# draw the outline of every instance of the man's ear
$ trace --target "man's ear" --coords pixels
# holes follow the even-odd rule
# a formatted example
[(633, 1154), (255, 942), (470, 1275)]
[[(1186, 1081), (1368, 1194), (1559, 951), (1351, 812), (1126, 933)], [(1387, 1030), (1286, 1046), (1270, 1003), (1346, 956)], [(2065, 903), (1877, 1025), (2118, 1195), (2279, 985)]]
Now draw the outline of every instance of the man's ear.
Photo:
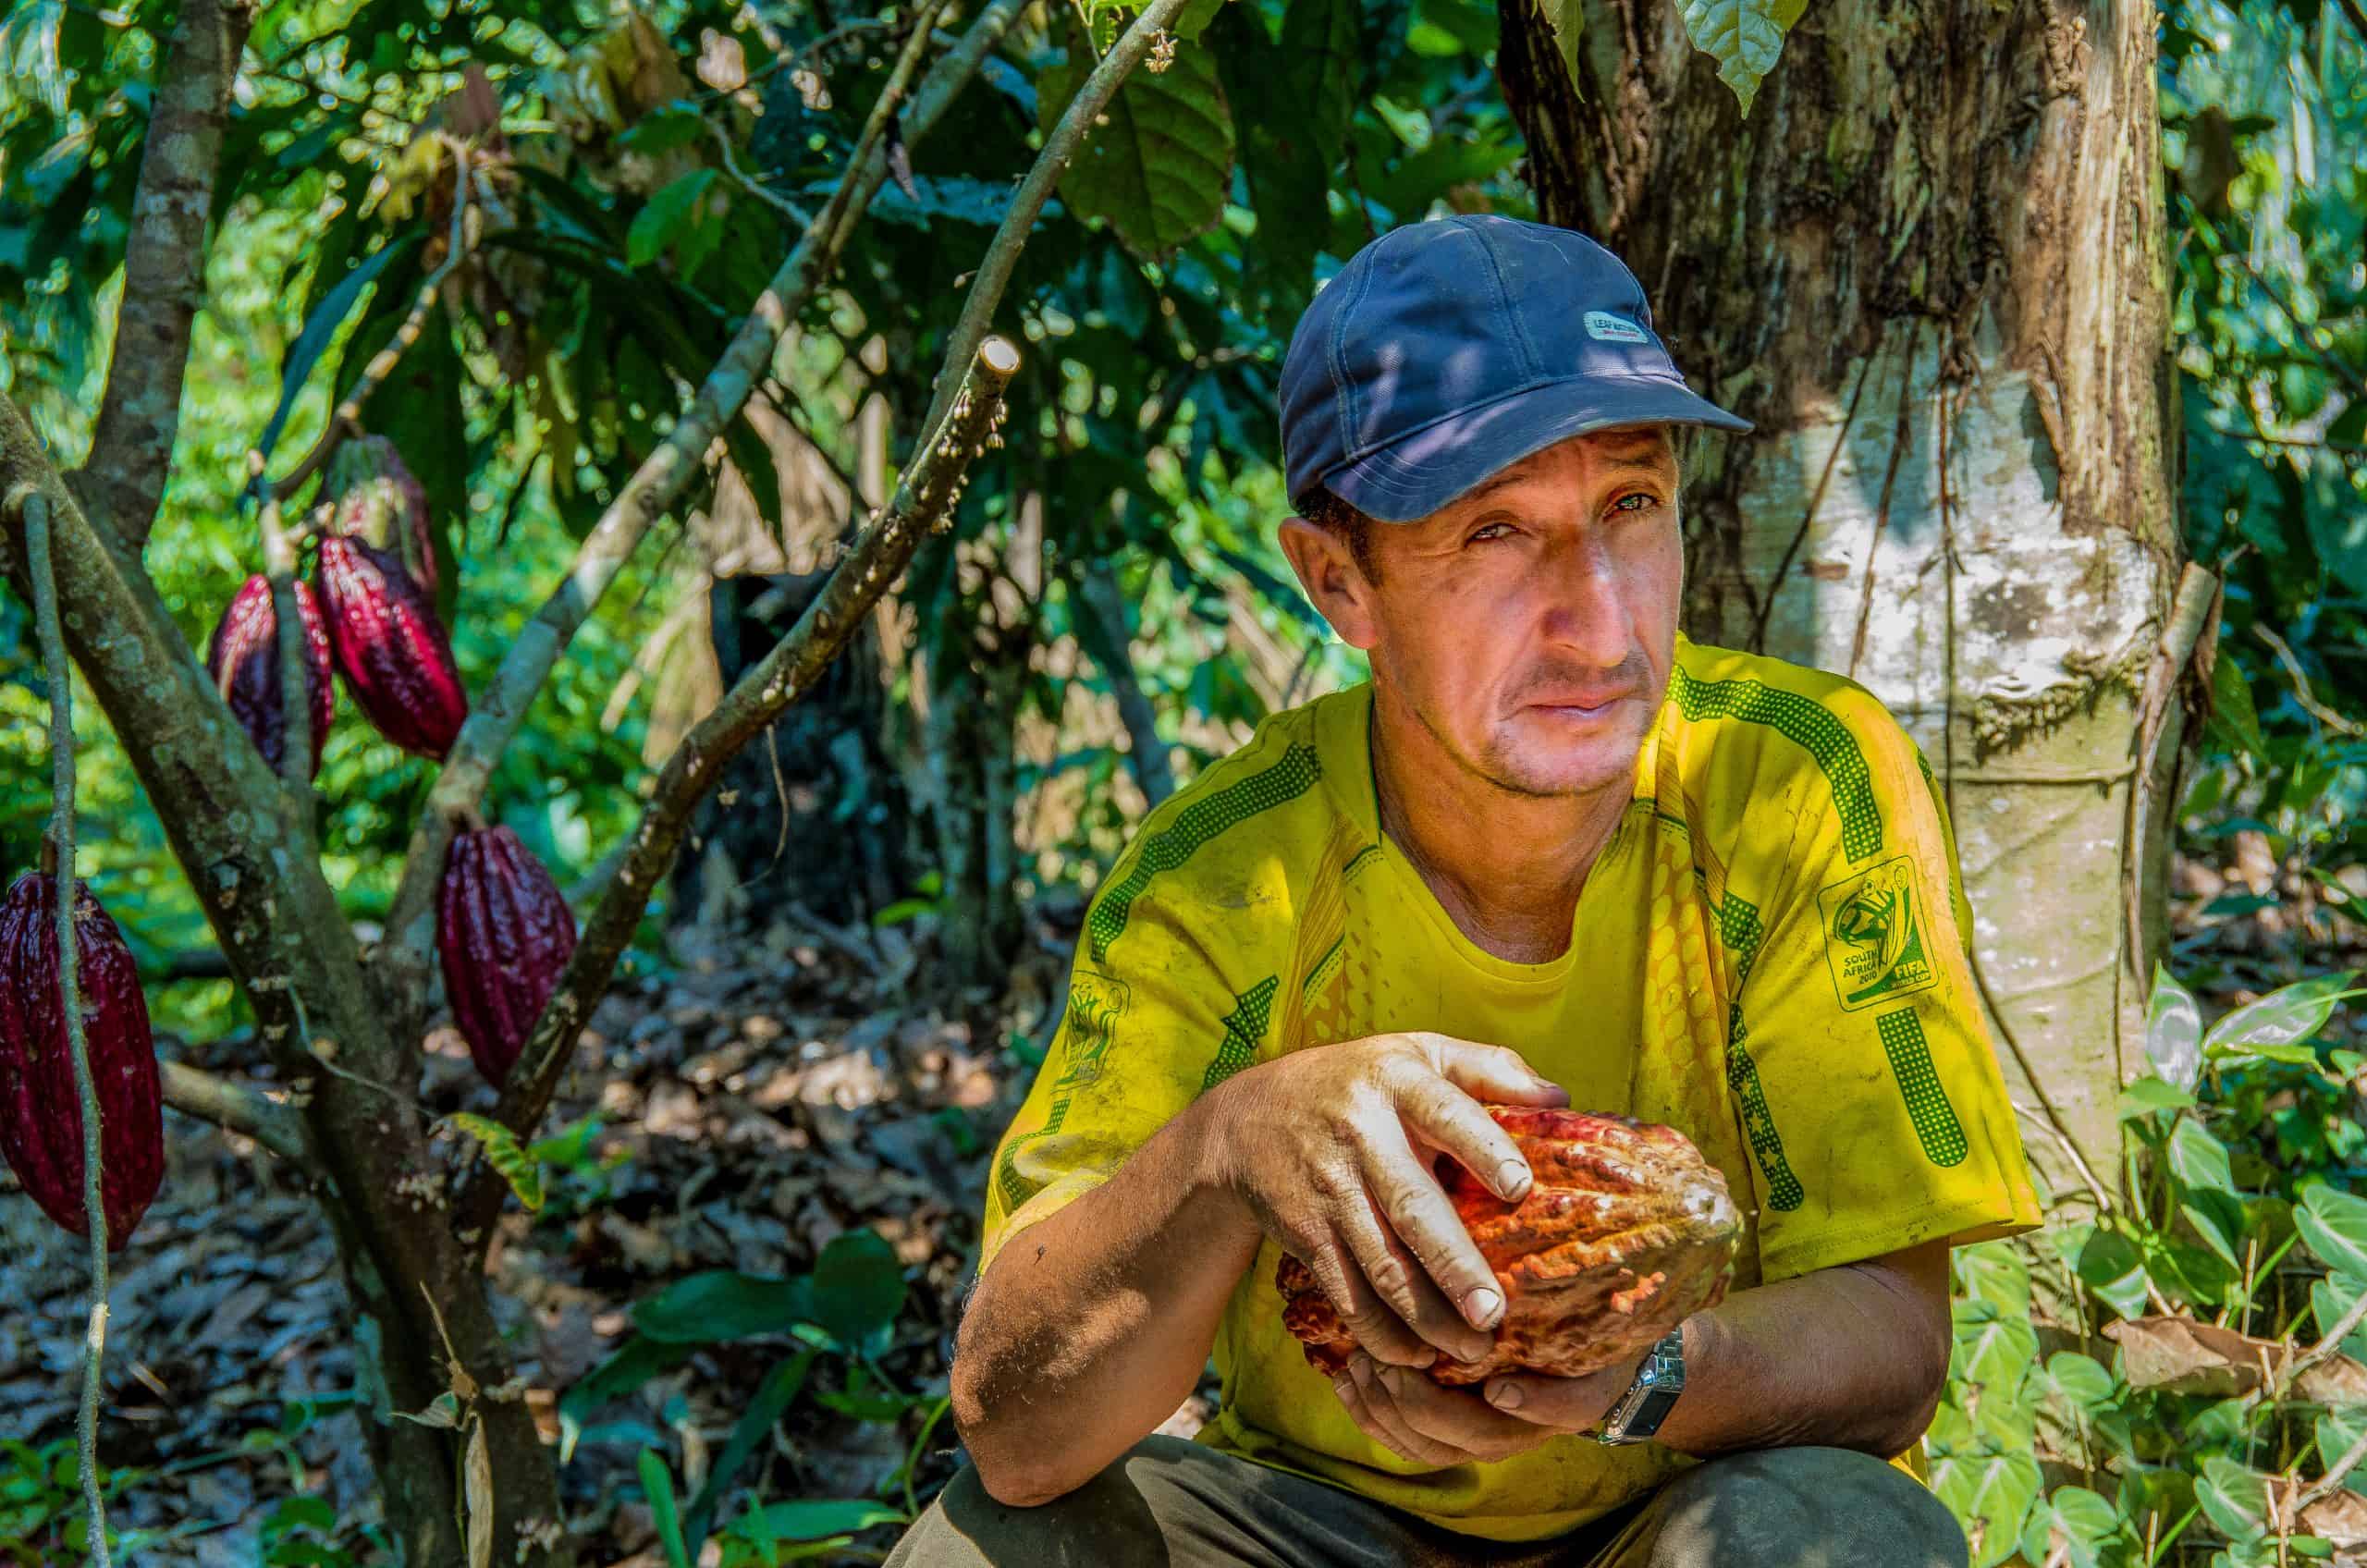
[(1284, 519), (1278, 532), (1278, 542), (1291, 563), (1309, 600), (1341, 639), (1353, 647), (1369, 650), (1378, 640), (1378, 620), (1371, 585), (1355, 561), (1348, 543), (1331, 531), (1298, 516)]

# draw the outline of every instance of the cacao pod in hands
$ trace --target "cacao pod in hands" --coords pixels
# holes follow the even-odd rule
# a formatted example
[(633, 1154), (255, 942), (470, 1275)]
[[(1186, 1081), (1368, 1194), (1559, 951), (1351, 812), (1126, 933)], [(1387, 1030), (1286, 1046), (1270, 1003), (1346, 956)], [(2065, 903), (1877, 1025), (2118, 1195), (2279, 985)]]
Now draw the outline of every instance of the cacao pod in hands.
[(468, 715), (468, 704), (446, 632), (428, 597), (394, 555), (354, 538), (333, 536), (321, 541), (316, 582), (335, 665), (364, 715), (380, 732), (406, 750), (441, 761)]
[[(18, 877), (0, 904), (0, 1152), (43, 1211), (71, 1233), (87, 1236), (81, 1113), (61, 995), (55, 921), (57, 878), (30, 871)], [(75, 907), (77, 977), (86, 1050), (100, 1109), (102, 1194), (110, 1252), (123, 1247), (159, 1189), (165, 1164), (159, 1075), (144, 999), (131, 955), (113, 920), (79, 881)]]
[[(275, 607), (269, 579), (260, 574), (251, 576), (229, 603), (212, 635), (206, 665), (217, 689), (274, 773), (280, 771), (286, 727)], [(335, 698), (329, 643), (317, 601), (309, 585), (299, 580), (293, 585), (303, 631), (308, 705), (311, 718), (312, 773), (317, 775), (325, 736), (333, 721)]]
[[(1439, 1179), (1492, 1270), (1506, 1303), (1491, 1354), (1478, 1362), (1440, 1355), (1427, 1371), (1441, 1386), (1470, 1385), (1507, 1371), (1574, 1378), (1635, 1358), (1692, 1314), (1722, 1300), (1741, 1231), (1724, 1178), (1676, 1129), (1622, 1117), (1563, 1109), (1490, 1105), (1487, 1110), (1516, 1143), (1532, 1171), (1532, 1185), (1516, 1206), (1499, 1197), (1458, 1162), (1441, 1156)], [(1329, 1377), (1343, 1371), (1358, 1346), (1306, 1265), (1285, 1254), (1275, 1273), (1286, 1328), (1303, 1342), (1306, 1361)]]
[(497, 826), (457, 833), (439, 885), (437, 946), (451, 1009), (480, 1072), (498, 1088), (529, 1036), (576, 945), (577, 927), (571, 912), (548, 872), (509, 827)]
[(392, 442), (382, 435), (350, 438), (339, 447), (330, 468), (325, 489), (337, 496), (330, 531), (340, 536), (355, 537), (379, 550), (395, 555), (433, 603), (439, 582), (425, 489), (403, 461)]

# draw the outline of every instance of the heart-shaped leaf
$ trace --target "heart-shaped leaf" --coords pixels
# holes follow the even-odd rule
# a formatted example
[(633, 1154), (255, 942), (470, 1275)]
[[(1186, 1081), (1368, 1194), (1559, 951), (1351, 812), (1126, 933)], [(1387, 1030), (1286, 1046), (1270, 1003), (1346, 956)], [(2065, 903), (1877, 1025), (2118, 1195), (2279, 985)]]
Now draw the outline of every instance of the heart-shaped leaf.
[(2320, 1182), (2305, 1190), (2301, 1206), (2294, 1211), (2294, 1222), (2304, 1244), (2332, 1269), (2357, 1281), (2367, 1281), (2367, 1201)]
[(2181, 1090), (2191, 1090), (2198, 1080), (2201, 1062), (2200, 1008), (2191, 993), (2157, 962), (2150, 1002), (2145, 1049), (2161, 1079)]
[[(2349, 988), (2355, 971), (2317, 976), (2276, 989), (2254, 1001), (2237, 1008), (2213, 1026), (2203, 1040), (2203, 1053), (2209, 1060), (2245, 1054), (2264, 1055), (2312, 1038), (2323, 1028), (2337, 1002), (2367, 992)], [(2312, 1052), (2303, 1061), (2315, 1061)]]

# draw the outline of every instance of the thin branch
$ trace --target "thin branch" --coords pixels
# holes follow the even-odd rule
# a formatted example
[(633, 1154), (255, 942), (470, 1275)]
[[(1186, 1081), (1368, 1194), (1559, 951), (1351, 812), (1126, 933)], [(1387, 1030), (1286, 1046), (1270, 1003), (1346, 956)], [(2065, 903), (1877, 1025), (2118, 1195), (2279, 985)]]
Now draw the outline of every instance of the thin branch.
[(49, 690), (53, 777), (52, 819), (42, 858), (53, 876), (59, 997), (80, 1106), (84, 1194), (92, 1296), (84, 1359), (84, 1380), (78, 1425), (82, 1486), (89, 1520), (88, 1544), (96, 1568), (108, 1568), (110, 1560), (96, 1447), (104, 1353), (108, 1313), (107, 1221), (103, 1193), (101, 1110), (88, 1053), (79, 982), (79, 947), (75, 920), (80, 887), (75, 875), (75, 747), (71, 723), (72, 674), (64, 641), (50, 555), (50, 502), (39, 491), (29, 487), (11, 496), (22, 514), (27, 561), (40, 645)]
[(2339, 733), (2354, 737), (2367, 733), (2367, 728), (2326, 706), (2315, 698), (2310, 682), (2290, 645), (2275, 631), (2256, 621), (2251, 629), (2271, 648), (2294, 681), (2296, 701), (2305, 711)]
[(750, 193), (784, 214), (801, 227), (811, 228), (813, 217), (796, 203), (763, 186), (741, 167), (733, 153), (730, 140), (722, 127), (708, 120), (707, 126), (715, 139), (726, 171), (732, 179)]
[[(806, 301), (828, 277), (888, 171), (884, 140), (923, 44), (909, 43), (874, 110), (837, 190), (771, 281), (671, 432), (628, 481), (583, 543), (568, 576), (519, 635), (460, 730), (412, 837), (378, 953), (387, 996), (424, 996), (432, 957), (434, 894), (459, 815), (479, 804), (496, 765), (558, 657), (657, 518), (701, 469), (706, 449), (742, 408)], [(1012, 24), (1021, 0), (989, 0), (955, 51), (939, 60), (914, 97), (903, 134), (908, 144), (935, 124)], [(925, 42), (929, 31), (923, 18), (912, 36)]]
[(74, 483), (84, 509), (137, 553), (153, 529), (176, 439), (195, 313), (204, 296), (205, 232), (212, 210), (230, 90), (254, 13), (250, 6), (214, 0), (190, 0), (181, 9), (160, 76), (131, 208), (120, 312), (90, 452)]
[(455, 161), (455, 190), (447, 256), (423, 281), (411, 309), (390, 340), (373, 356), (346, 397), (335, 407), (316, 444), (289, 473), (268, 487), (272, 496), (281, 500), (294, 496), (310, 478), (325, 467), (347, 435), (361, 434), (361, 406), (377, 390), (423, 334), (428, 315), (446, 280), (468, 252), (464, 222), (472, 179), (466, 146), (453, 138), (438, 136)]
[[(730, 758), (816, 683), (929, 535), (948, 530), (971, 463), (1000, 438), (1004, 390), (1019, 361), (1018, 350), (1004, 339), (991, 338), (982, 346), (955, 405), (956, 418), (946, 440), (922, 452), (888, 513), (868, 525), (793, 627), (685, 737), (665, 766), (618, 866), (510, 1074), (495, 1116), (511, 1130), (533, 1127), (544, 1115), (573, 1050), (581, 1027), (609, 986), (616, 962), (630, 944), (650, 896), (672, 864), (694, 806), (713, 787)], [(487, 1237), (504, 1184), (481, 1158), (472, 1165), (460, 1201), (459, 1225)]]
[(272, 1101), (253, 1086), (177, 1061), (166, 1060), (159, 1062), (164, 1102), (177, 1110), (251, 1138), (281, 1158), (309, 1170), (315, 1166), (306, 1142), (303, 1120), (292, 1107)]

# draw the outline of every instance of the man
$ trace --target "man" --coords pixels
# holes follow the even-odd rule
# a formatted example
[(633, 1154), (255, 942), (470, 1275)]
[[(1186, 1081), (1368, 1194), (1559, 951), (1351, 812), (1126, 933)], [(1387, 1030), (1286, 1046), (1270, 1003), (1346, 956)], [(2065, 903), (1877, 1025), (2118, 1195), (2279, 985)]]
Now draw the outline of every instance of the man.
[[(1872, 696), (1838, 677), (1686, 641), (1674, 425), (1752, 428), (1686, 389), (1625, 266), (1576, 233), (1484, 215), (1412, 225), (1366, 246), (1316, 298), (1285, 357), (1281, 404), (1293, 518), (1281, 539), (1306, 591), (1341, 638), (1370, 654), (1370, 683), (1269, 717), (1254, 740), (1154, 813), (1092, 903), (1060, 1039), (993, 1163), (980, 1269), (951, 1375), (954, 1416), (973, 1459), (890, 1559), (892, 1564), (1502, 1564), (1962, 1568), (1964, 1537), (1912, 1471), (1949, 1359), (1948, 1247), (2030, 1229), (2039, 1217), (1961, 944), (1968, 925), (1941, 799), (1916, 747)], [(1503, 1304), (1432, 1172), (1441, 1152), (1513, 1198), (1529, 1174), (1482, 1101), (1616, 1110), (1681, 1129), (1723, 1173), (1747, 1219), (1732, 1293), (1644, 1357), (1585, 1378), (1513, 1377), (1446, 1390), (1417, 1371), (1436, 1352), (1478, 1355)], [(1283, 1329), (1273, 1268), (1282, 1251), (1307, 1262), (1365, 1352), (1330, 1385)], [(1213, 1348), (1223, 1403), (1196, 1443), (1149, 1435), (1191, 1390)]]

